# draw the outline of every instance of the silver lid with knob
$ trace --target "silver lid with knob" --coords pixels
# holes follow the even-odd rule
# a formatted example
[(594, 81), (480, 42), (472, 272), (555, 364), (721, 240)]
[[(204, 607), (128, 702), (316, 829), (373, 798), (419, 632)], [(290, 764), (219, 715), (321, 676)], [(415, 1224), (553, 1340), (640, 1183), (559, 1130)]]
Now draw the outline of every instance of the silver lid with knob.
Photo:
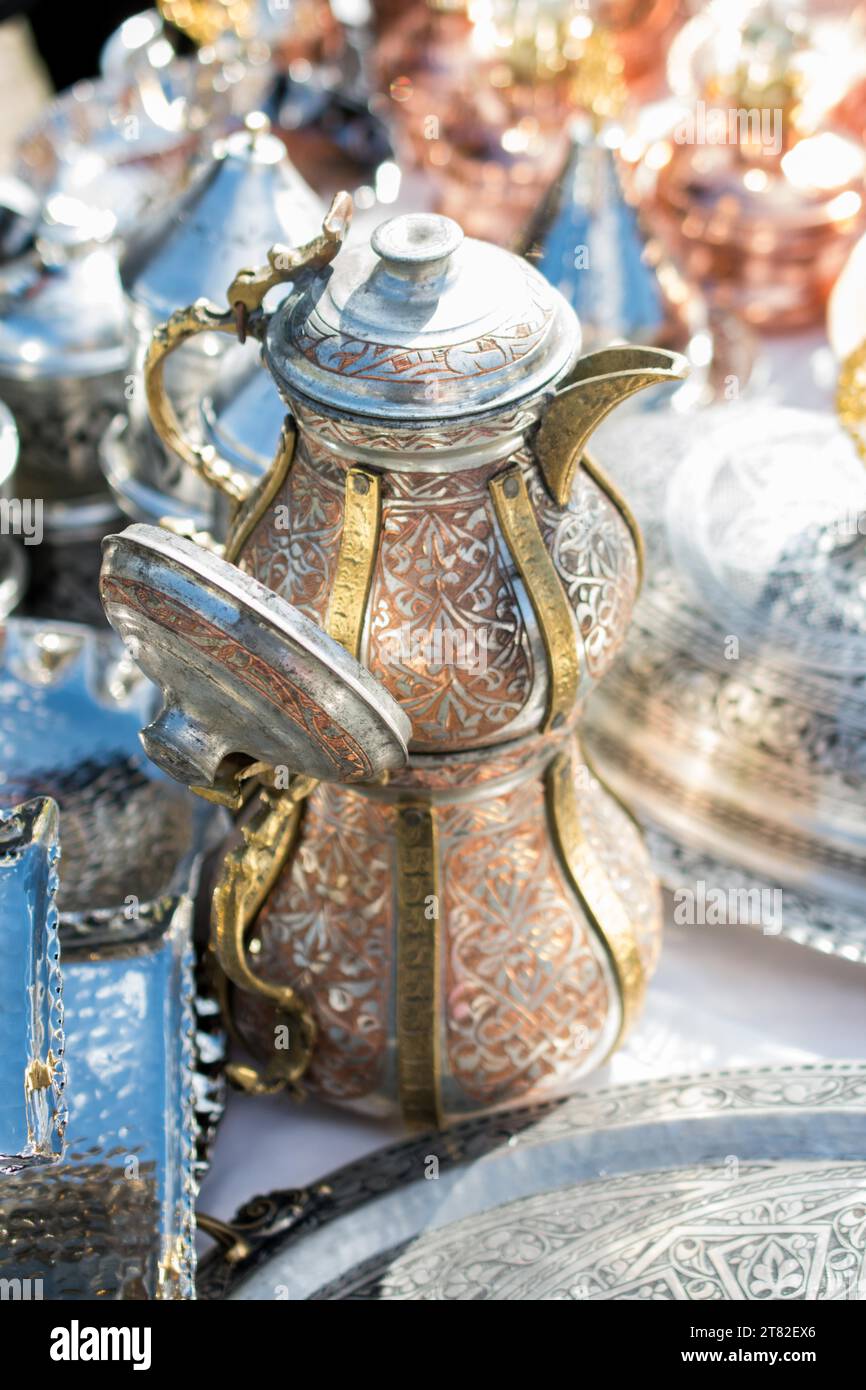
[(129, 358), (125, 314), (114, 253), (108, 243), (115, 226), (113, 215), (90, 208), (78, 200), (59, 195), (47, 201), (36, 229), (35, 250), (5, 265), (0, 280), (0, 379), (28, 382), (101, 377), (124, 370)]
[(348, 248), (309, 285), (292, 290), (270, 322), (265, 339), (265, 358), (282, 391), (290, 400), (297, 394), (336, 411), (369, 416), (422, 421), (492, 410), (529, 399), (554, 383), (575, 359), (581, 342), (577, 318), (559, 294), (526, 262), (507, 251), (466, 237), (453, 220), (433, 214), (407, 214), (379, 226), (368, 245)]
[(121, 277), (126, 294), (140, 310), (146, 310), (154, 323), (166, 318), (180, 305), (202, 295), (220, 301), (240, 262), (257, 261), (271, 242), (303, 243), (319, 229), (323, 211), (320, 201), (293, 167), (281, 142), (270, 133), (267, 118), (257, 112), (248, 116), (245, 129), (215, 143), (211, 156), (191, 185), (156, 221), (146, 224), (138, 236), (129, 239), (121, 264)]

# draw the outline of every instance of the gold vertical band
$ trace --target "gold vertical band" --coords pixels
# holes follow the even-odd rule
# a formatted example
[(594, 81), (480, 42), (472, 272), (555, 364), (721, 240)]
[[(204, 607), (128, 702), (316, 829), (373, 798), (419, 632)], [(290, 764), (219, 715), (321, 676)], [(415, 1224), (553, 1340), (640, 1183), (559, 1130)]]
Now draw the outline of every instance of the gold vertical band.
[(396, 810), (397, 884), (397, 1061), (400, 1104), (405, 1122), (414, 1126), (441, 1125), (439, 1020), (441, 1016), (440, 955), (440, 896), (438, 840), (435, 809), (428, 804), (399, 805)]
[[(313, 778), (297, 776), (285, 792), (260, 791), (262, 805), (257, 817), (242, 832), (242, 844), (225, 858), (212, 898), (212, 938), (217, 959), (226, 976), (236, 987), (272, 1001), (293, 1024), (292, 1036), (298, 1040), (289, 1057), (276, 1059), (262, 1075), (250, 1067), (234, 1068), (235, 1079), (247, 1090), (267, 1092), (297, 1081), (308, 1066), (316, 1031), (314, 1015), (289, 986), (271, 985), (253, 972), (247, 956), (246, 937), (268, 895), (287, 866), (298, 839), (302, 802), (318, 785)], [(347, 476), (345, 517), (335, 583), (327, 621), (329, 633), (353, 654), (357, 655), (379, 536), (379, 479), (374, 475), (352, 468)], [(285, 422), (274, 463), (237, 516), (226, 545), (225, 558), (236, 564), (254, 531), (281, 494), (294, 458), (297, 433), (290, 416)]]
[(585, 835), (581, 824), (575, 788), (575, 771), (571, 752), (562, 752), (554, 759), (546, 774), (547, 806), (554, 842), (575, 894), (608, 954), (616, 975), (622, 1003), (621, 1025), (614, 1046), (618, 1045), (631, 1026), (641, 1006), (646, 986), (645, 974), (640, 958), (633, 928), (627, 911)]
[(354, 466), (348, 470), (346, 477), (343, 523), (338, 557), (325, 626), (329, 634), (358, 660), (367, 601), (378, 550), (380, 523), (380, 480), (378, 475)]
[(297, 439), (296, 425), (290, 415), (285, 417), (276, 454), (271, 466), (236, 515), (226, 541), (224, 557), (230, 563), (237, 564), (243, 550), (256, 528), (279, 495), (288, 477), (294, 458)]
[(498, 520), (529, 597), (543, 637), (549, 670), (549, 693), (544, 729), (561, 727), (573, 709), (580, 681), (580, 667), (573, 616), (566, 596), (544, 540), (519, 466), (513, 466), (491, 480), (490, 487)]

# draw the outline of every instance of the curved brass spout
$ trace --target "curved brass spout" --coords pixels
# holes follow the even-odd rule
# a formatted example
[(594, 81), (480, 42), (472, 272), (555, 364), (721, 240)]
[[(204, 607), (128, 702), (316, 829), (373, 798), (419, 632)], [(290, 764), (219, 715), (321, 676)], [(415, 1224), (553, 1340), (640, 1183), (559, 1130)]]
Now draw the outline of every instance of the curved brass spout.
[(582, 357), (558, 389), (545, 412), (535, 439), (535, 453), (552, 496), (562, 506), (570, 496), (576, 470), (590, 436), (603, 419), (622, 401), (646, 387), (664, 382), (682, 380), (689, 374), (688, 362), (681, 354), (661, 349), (625, 345), (606, 348)]

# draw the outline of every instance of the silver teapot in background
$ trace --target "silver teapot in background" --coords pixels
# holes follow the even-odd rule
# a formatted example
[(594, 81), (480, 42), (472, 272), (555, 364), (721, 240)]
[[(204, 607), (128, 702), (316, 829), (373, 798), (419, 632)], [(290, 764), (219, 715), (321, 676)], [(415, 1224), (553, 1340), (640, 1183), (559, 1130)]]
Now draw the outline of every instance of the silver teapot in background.
[[(188, 187), (158, 217), (148, 220), (128, 242), (119, 268), (132, 339), (132, 374), (124, 411), (105, 433), (101, 454), (106, 477), (120, 508), (133, 519), (156, 524), (163, 518), (190, 519), (197, 528), (222, 531), (225, 519), (214, 514), (214, 497), (156, 435), (149, 421), (142, 376), (143, 360), (153, 332), (178, 303), (217, 296), (225, 287), (237, 262), (257, 256), (259, 247), (278, 240), (303, 241), (313, 234), (322, 218), (322, 205), (291, 165), (281, 142), (268, 132), (264, 117), (250, 116), (245, 129), (215, 143), (210, 156)], [(194, 342), (171, 362), (168, 384), (187, 427), (198, 433), (198, 404), (215, 384), (228, 343), (216, 333)]]

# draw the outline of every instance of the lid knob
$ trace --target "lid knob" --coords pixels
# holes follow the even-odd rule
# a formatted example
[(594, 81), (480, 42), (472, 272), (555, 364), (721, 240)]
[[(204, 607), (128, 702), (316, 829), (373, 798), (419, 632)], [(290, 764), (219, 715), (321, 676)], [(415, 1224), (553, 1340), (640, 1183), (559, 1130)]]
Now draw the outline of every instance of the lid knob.
[(463, 231), (453, 219), (436, 214), (404, 214), (387, 220), (375, 230), (371, 238), (371, 246), (391, 274), (414, 280), (426, 279), (443, 273), (451, 258), (460, 247), (464, 238)]

